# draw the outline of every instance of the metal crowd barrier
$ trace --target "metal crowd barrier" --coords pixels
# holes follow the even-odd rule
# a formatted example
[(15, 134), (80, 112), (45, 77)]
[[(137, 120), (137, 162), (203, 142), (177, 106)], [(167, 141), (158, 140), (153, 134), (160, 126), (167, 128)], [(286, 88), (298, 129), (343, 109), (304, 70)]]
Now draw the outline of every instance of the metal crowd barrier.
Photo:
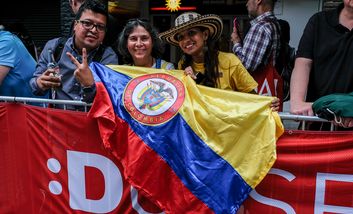
[(1, 101), (6, 102), (17, 102), (26, 104), (31, 103), (40, 103), (42, 107), (48, 107), (49, 104), (58, 105), (62, 105), (64, 110), (67, 110), (67, 106), (82, 106), (84, 112), (88, 112), (88, 107), (92, 105), (81, 101), (65, 100), (60, 100), (44, 99), (38, 98), (20, 97), (0, 96), (0, 103)]
[(306, 124), (306, 122), (326, 122), (331, 123), (330, 127), (330, 131), (334, 131), (335, 127), (335, 125), (329, 121), (325, 119), (320, 118), (316, 116), (311, 116), (295, 115), (285, 112), (279, 112), (279, 116), (280, 116), (282, 121), (286, 120), (299, 121), (301, 122), (301, 130), (305, 130)]
[[(34, 98), (22, 97), (18, 97), (0, 96), (0, 101), (7, 102), (18, 102), (26, 104), (31, 103), (41, 103), (43, 108), (44, 107), (48, 107), (48, 104), (59, 104), (64, 106), (63, 110), (66, 110), (67, 105), (74, 106), (83, 106), (85, 110), (83, 111), (88, 112), (88, 107), (92, 105), (81, 101), (63, 100), (56, 100), (48, 99)], [(300, 129), (305, 130), (305, 126), (306, 122), (331, 122), (324, 119), (320, 118), (316, 116), (309, 116), (295, 115), (285, 112), (279, 112), (279, 116), (281, 117), (282, 121), (288, 120), (295, 121), (300, 121), (302, 124)], [(331, 131), (333, 131), (335, 127), (333, 123), (331, 123)]]

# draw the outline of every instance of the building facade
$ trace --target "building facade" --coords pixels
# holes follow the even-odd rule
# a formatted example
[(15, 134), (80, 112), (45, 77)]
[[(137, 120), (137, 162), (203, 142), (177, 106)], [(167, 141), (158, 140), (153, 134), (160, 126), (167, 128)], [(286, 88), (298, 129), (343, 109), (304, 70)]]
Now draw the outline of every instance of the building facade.
[[(4, 22), (20, 22), (24, 24), (33, 38), (37, 46), (43, 47), (46, 41), (50, 39), (68, 34), (73, 17), (68, 0), (54, 0), (48, 1), (44, 0), (30, 1), (10, 1), (0, 7), (0, 19)], [(342, 0), (278, 0), (275, 11), (277, 17), (290, 21), (292, 38), (291, 45), (296, 47), (298, 43), (304, 27), (311, 15), (321, 10), (332, 9), (342, 2)], [(139, 0), (116, 0), (114, 1), (104, 1), (108, 5), (115, 2), (117, 6), (117, 10), (112, 10), (121, 25), (128, 19), (134, 17), (140, 17), (149, 19), (160, 31), (168, 30), (173, 25), (173, 21), (181, 11), (176, 12), (172, 12), (164, 10), (160, 11), (154, 11), (150, 9), (153, 7), (165, 7), (166, 0), (155, 0), (151, 1)], [(232, 28), (232, 20), (236, 15), (243, 25), (248, 21), (246, 9), (246, 0), (205, 0), (201, 1), (187, 0), (181, 0), (182, 6), (195, 7), (196, 11), (202, 14), (217, 12), (223, 19), (224, 23), (224, 35), (228, 35)], [(166, 57), (173, 61), (177, 58), (174, 54)]]

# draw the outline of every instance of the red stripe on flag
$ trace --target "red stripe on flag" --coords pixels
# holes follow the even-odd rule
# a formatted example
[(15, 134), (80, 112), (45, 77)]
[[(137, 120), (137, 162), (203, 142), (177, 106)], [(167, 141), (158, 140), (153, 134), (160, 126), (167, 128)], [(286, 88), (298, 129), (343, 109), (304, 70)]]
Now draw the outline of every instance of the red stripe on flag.
[[(97, 96), (88, 115), (97, 119), (100, 132), (103, 139), (103, 145), (123, 164), (125, 178), (135, 187), (141, 191), (145, 192), (145, 196), (151, 196), (150, 199), (168, 213), (214, 213), (209, 207), (201, 201), (186, 187), (169, 166), (158, 154), (145, 144), (139, 136), (131, 129), (127, 123), (118, 117), (112, 115), (114, 111), (108, 93), (100, 82), (96, 84), (97, 88), (97, 95), (99, 92), (101, 96)], [(193, 207), (193, 210), (185, 210), (188, 203), (188, 207)]]
[[(121, 162), (124, 167), (124, 174), (128, 181), (135, 187), (143, 191), (148, 195), (154, 195), (151, 199), (167, 212), (176, 213), (214, 213), (204, 203), (197, 198), (193, 194), (181, 181), (165, 161), (155, 152), (149, 147), (130, 129), (126, 123), (116, 116), (117, 128), (118, 132), (128, 134), (116, 134), (111, 140), (110, 149), (114, 152), (112, 152)], [(185, 204), (192, 204), (193, 210), (185, 210)], [(164, 178), (163, 180), (159, 178)]]

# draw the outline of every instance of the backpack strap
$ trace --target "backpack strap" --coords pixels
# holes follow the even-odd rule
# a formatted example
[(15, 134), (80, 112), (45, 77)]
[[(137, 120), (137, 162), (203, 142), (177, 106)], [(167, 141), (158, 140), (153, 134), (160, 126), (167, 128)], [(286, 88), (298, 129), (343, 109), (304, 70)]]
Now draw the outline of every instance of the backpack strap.
[(268, 23), (272, 26), (275, 31), (277, 31), (277, 33), (279, 37), (279, 45), (278, 50), (279, 52), (277, 58), (276, 55), (275, 57), (273, 51), (270, 55), (270, 56), (269, 60), (272, 62), (274, 58), (276, 63), (275, 68), (277, 69), (278, 73), (280, 73), (282, 69), (283, 65), (282, 59), (283, 51), (282, 37), (281, 34), (282, 34), (280, 26), (277, 20), (277, 18), (273, 19), (267, 18), (263, 20), (263, 22)]
[(92, 61), (97, 62), (99, 63), (101, 60), (106, 48), (104, 45), (100, 45), (92, 60)]
[(57, 46), (53, 49), (55, 49), (53, 53), (54, 53), (54, 58), (57, 63), (60, 59), (63, 51), (63, 49), (68, 39), (68, 37), (60, 37), (57, 42), (56, 45)]
[[(68, 39), (68, 37), (60, 37), (58, 40), (54, 49), (54, 58), (57, 63), (60, 60), (63, 50)], [(105, 51), (106, 47), (104, 45), (100, 45), (92, 60), (92, 61), (99, 62), (100, 62)]]

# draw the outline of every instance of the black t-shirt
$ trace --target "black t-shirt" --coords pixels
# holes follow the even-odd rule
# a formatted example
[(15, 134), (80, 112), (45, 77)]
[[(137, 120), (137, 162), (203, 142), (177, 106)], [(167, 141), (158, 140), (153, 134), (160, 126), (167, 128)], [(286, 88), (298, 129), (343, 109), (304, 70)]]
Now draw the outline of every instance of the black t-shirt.
[(348, 29), (339, 23), (339, 14), (343, 8), (343, 3), (337, 9), (333, 10), (320, 12), (312, 16), (306, 26), (298, 47), (297, 56), (307, 58), (313, 60), (312, 68), (310, 75), (307, 96), (307, 101), (312, 102), (325, 95), (336, 93), (347, 93), (353, 91), (353, 32)]

